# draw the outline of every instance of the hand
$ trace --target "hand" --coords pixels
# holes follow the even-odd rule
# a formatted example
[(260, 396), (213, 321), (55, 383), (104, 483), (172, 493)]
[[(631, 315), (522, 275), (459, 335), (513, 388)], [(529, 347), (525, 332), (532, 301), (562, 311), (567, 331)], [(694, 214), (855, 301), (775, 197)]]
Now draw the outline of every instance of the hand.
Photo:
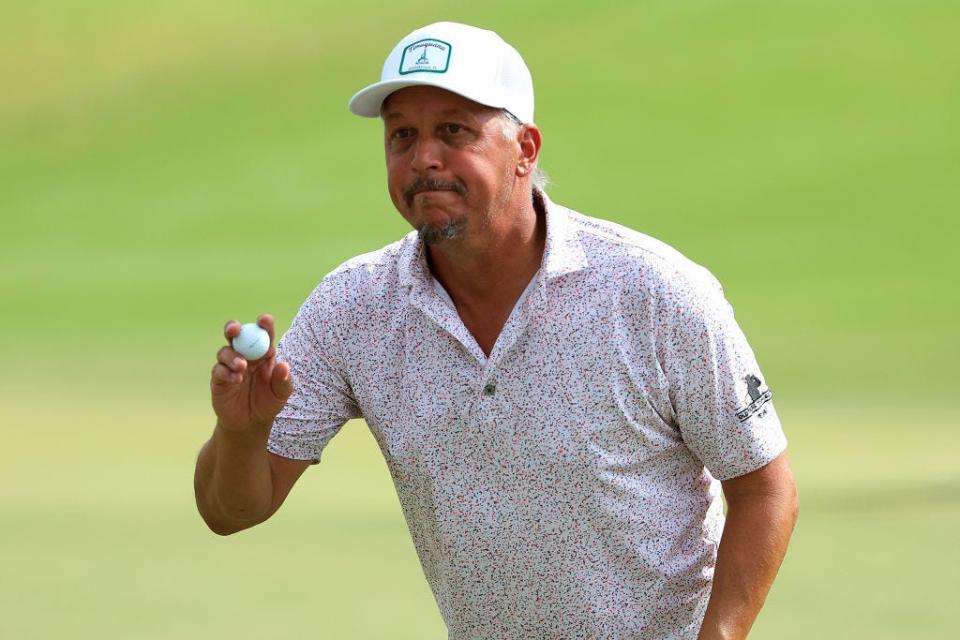
[(274, 326), (272, 317), (267, 313), (257, 318), (257, 324), (268, 332), (270, 339), (270, 348), (263, 357), (253, 362), (247, 360), (230, 346), (233, 338), (240, 334), (241, 326), (239, 322), (232, 320), (225, 325), (224, 332), (228, 345), (221, 348), (217, 355), (217, 364), (213, 367), (211, 375), (211, 391), (213, 407), (218, 419), (218, 427), (235, 432), (257, 429), (268, 429), (292, 392), (293, 386), (288, 363), (275, 363)]

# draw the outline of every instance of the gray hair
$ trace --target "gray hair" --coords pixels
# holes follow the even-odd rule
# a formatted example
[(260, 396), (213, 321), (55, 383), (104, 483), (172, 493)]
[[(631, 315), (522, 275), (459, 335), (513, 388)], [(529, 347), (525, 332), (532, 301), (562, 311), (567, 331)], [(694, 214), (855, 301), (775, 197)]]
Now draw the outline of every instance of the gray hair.
[[(504, 137), (509, 140), (515, 139), (518, 132), (523, 123), (513, 114), (509, 111), (505, 109), (500, 109), (499, 117), (501, 124), (501, 131)], [(544, 191), (550, 182), (549, 177), (544, 170), (540, 167), (538, 162), (533, 168), (530, 175), (531, 187), (537, 190)]]

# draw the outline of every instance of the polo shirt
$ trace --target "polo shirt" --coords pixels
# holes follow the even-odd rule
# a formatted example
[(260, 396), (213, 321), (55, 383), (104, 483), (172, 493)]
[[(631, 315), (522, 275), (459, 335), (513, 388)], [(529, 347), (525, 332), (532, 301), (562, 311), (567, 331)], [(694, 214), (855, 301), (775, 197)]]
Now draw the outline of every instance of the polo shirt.
[(386, 459), (418, 556), (451, 638), (583, 638), (694, 639), (706, 609), (724, 519), (719, 481), (751, 472), (769, 463), (786, 448), (786, 440), (754, 356), (715, 277), (663, 243), (622, 226), (573, 212), (535, 191), (535, 204), (547, 227), (541, 266), (510, 316), (487, 358), (428, 269), (423, 245), (415, 232), (380, 250), (351, 259), (325, 277), (307, 299), (277, 346), (277, 360), (289, 363), (296, 389), (273, 424), (267, 449), (286, 458), (319, 461), (323, 449), (348, 419), (363, 417)]

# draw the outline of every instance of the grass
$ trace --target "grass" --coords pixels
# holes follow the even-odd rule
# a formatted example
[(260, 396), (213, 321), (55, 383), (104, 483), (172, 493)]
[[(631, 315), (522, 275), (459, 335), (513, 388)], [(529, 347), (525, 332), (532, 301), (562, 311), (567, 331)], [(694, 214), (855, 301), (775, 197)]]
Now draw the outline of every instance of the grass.
[[(292, 638), (315, 632), (329, 637), (442, 637), (442, 624), (416, 559), (387, 470), (377, 448), (362, 422), (349, 423), (331, 444), (320, 466), (308, 470), (281, 511), (269, 523), (225, 539), (208, 532), (193, 508), (191, 478), (195, 451), (208, 433), (212, 415), (198, 395), (192, 402), (159, 402), (153, 397), (132, 391), (101, 402), (91, 394), (61, 395), (56, 405), (44, 396), (1, 396), (8, 420), (0, 463), (0, 497), (6, 521), (0, 536), (2, 555), (0, 636), (14, 638), (86, 637), (187, 638), (229, 635), (238, 638)], [(960, 482), (951, 453), (960, 445), (956, 409), (909, 412), (830, 406), (811, 408), (781, 407), (802, 496), (802, 516), (789, 554), (753, 638), (805, 638), (817, 633), (846, 638), (947, 638), (951, 627), (952, 533), (960, 523)], [(923, 437), (903, 437), (908, 426)]]

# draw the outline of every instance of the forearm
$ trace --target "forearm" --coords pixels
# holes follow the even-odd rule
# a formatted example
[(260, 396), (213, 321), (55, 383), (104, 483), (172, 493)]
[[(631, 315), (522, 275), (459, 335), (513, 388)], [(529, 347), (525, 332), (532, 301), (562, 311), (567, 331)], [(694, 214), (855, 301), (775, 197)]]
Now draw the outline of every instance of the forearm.
[(745, 638), (759, 613), (784, 557), (797, 518), (798, 502), (795, 490), (791, 488), (780, 491), (738, 498), (729, 502), (726, 522), (720, 544), (710, 599), (698, 640), (739, 640)]
[(195, 475), (195, 492), (198, 509), (204, 520), (215, 533), (226, 535), (256, 525), (269, 517), (272, 505), (273, 493), (271, 472), (266, 445), (268, 432), (260, 429), (243, 432), (233, 432), (217, 427), (209, 441), (203, 446), (198, 457)]

